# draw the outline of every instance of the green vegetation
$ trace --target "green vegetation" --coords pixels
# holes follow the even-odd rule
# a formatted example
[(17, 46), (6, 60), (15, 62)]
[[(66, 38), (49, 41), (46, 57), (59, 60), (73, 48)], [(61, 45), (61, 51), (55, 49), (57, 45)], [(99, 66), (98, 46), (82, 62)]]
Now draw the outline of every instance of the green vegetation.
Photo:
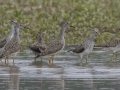
[(100, 35), (96, 37), (95, 42), (98, 43), (103, 43), (112, 39), (120, 37), (120, 10), (120, 1), (118, 0), (0, 0), (0, 37), (7, 35), (9, 27), (9, 22), (12, 18), (18, 21), (23, 23), (23, 24), (28, 27), (32, 29), (30, 30), (22, 29), (20, 32), (22, 43), (24, 45), (31, 43), (35, 40), (37, 32), (42, 32), (44, 40), (48, 43), (50, 40), (55, 38), (58, 34), (60, 29), (58, 25), (62, 20), (66, 20), (67, 21), (72, 25), (76, 27), (75, 29), (71, 28), (68, 28), (68, 30), (65, 36), (66, 42), (66, 44), (76, 44), (80, 43), (91, 33), (91, 29), (94, 28), (98, 28), (100, 31)]

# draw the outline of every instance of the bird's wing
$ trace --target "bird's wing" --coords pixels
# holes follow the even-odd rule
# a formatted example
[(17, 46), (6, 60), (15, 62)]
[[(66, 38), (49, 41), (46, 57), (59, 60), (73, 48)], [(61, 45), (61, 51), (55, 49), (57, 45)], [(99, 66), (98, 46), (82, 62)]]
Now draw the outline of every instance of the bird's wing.
[(116, 47), (119, 43), (120, 45), (120, 39), (115, 39), (113, 40), (102, 44), (96, 45), (94, 46), (96, 47)]
[(41, 51), (40, 51), (38, 46), (29, 45), (28, 48), (33, 51), (39, 53), (41, 53)]
[(8, 55), (18, 51), (20, 47), (20, 42), (16, 40), (14, 40), (18, 38), (14, 38), (12, 39), (7, 43), (5, 45), (3, 52), (3, 54)]
[(37, 47), (40, 49), (45, 50), (47, 46), (45, 43), (34, 42), (36, 43), (32, 44), (32, 46)]
[(46, 55), (55, 53), (63, 48), (65, 43), (64, 44), (64, 40), (55, 40), (53, 41), (47, 45), (47, 48), (43, 51), (41, 55)]
[(114, 48), (120, 48), (120, 44), (119, 44)]
[(46, 49), (46, 46), (38, 45), (28, 45), (27, 47), (31, 50), (38, 53), (42, 53), (40, 52)]
[(85, 49), (82, 43), (81, 45), (80, 45), (76, 47), (72, 50), (74, 53), (82, 53)]
[(0, 48), (3, 48), (4, 46), (7, 42), (7, 38), (3, 38), (2, 40), (1, 38), (0, 44)]

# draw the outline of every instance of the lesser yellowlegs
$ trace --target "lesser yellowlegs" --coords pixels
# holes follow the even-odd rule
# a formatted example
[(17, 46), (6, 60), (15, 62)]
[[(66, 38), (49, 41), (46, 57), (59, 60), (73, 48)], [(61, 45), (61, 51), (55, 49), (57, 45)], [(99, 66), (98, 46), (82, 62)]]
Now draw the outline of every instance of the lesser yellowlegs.
[(97, 47), (101, 47), (106, 48), (107, 51), (111, 51), (113, 54), (110, 59), (110, 62), (113, 62), (113, 58), (115, 57), (115, 62), (117, 60), (118, 52), (120, 52), (120, 39), (114, 39), (114, 40), (107, 42), (103, 44), (99, 44), (94, 46)]
[(10, 31), (7, 37), (2, 38), (0, 42), (0, 48), (3, 48), (8, 41), (9, 43), (9, 40), (13, 37), (14, 33), (14, 28), (16, 21), (12, 20), (11, 19), (10, 24), (11, 24)]
[(5, 57), (5, 64), (8, 59), (8, 56), (13, 53), (15, 53), (15, 55), (13, 59), (13, 64), (14, 62), (14, 60), (18, 50), (19, 50), (20, 46), (20, 41), (19, 34), (19, 30), (22, 26), (23, 27), (20, 23), (16, 23), (15, 29), (14, 30), (14, 34), (11, 40), (5, 44), (2, 54), (0, 57), (1, 58)]
[(98, 29), (96, 28), (92, 30), (92, 33), (85, 42), (79, 45), (72, 49), (69, 49), (68, 52), (71, 51), (74, 53), (75, 53), (79, 54), (81, 59), (80, 58), (81, 62), (82, 64), (82, 60), (83, 56), (87, 55), (86, 56), (86, 64), (88, 61), (88, 55), (92, 52), (94, 45), (94, 38), (97, 33), (98, 35)]
[[(69, 24), (67, 22), (63, 21), (63, 23), (62, 21), (60, 25), (61, 27), (61, 28), (59, 36), (54, 40), (49, 43), (45, 49), (41, 48), (42, 47), (32, 47), (31, 49), (39, 53), (40, 56), (50, 55), (52, 56), (48, 59), (49, 63), (50, 64), (52, 60), (52, 64), (54, 59), (54, 54), (58, 52), (64, 48), (65, 44), (64, 34), (66, 30), (66, 28), (67, 28)], [(42, 51), (39, 50), (44, 49)]]
[[(31, 49), (33, 48), (31, 47), (41, 47), (39, 48), (40, 50), (41, 51), (45, 49), (47, 46), (43, 40), (42, 35), (42, 33), (38, 33), (37, 37), (37, 41), (33, 44), (32, 45), (28, 45), (28, 47), (29, 49), (33, 51), (33, 53), (35, 56), (35, 61), (37, 57), (38, 58), (40, 55), (39, 54), (40, 52), (39, 53)], [(41, 59), (42, 61), (42, 56)]]

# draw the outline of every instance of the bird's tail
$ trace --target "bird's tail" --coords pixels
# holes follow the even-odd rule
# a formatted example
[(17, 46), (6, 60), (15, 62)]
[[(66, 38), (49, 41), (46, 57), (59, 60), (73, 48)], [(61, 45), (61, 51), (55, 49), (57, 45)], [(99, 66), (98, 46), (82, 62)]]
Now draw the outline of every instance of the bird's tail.
[(36, 52), (41, 53), (41, 52), (38, 47), (33, 46), (29, 45), (26, 46), (31, 50)]
[(1, 56), (0, 54), (0, 59), (4, 57), (3, 53)]
[(38, 55), (33, 58), (37, 58), (41, 55)]
[(107, 44), (97, 44), (99, 45), (94, 45), (94, 47), (107, 47)]
[(33, 50), (33, 46), (29, 45), (25, 46), (31, 50)]
[(30, 49), (31, 46), (29, 45), (25, 46)]
[(66, 52), (74, 51), (73, 50), (75, 49), (71, 48)]

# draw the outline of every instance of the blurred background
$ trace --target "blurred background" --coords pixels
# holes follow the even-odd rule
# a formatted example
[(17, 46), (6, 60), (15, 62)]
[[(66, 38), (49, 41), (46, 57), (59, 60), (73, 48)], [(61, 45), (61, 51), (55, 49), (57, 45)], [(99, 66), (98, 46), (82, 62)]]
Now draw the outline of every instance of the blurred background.
[(70, 24), (76, 27), (75, 29), (71, 28), (68, 28), (68, 30), (66, 33), (65, 37), (66, 41), (66, 45), (71, 44), (78, 44), (85, 40), (87, 36), (91, 33), (92, 28), (98, 28), (100, 31), (100, 35), (96, 37), (95, 41), (97, 44), (106, 42), (107, 41), (120, 37), (120, 1), (118, 0), (0, 0), (0, 38), (4, 36), (8, 33), (10, 27), (10, 23), (9, 23), (11, 19), (14, 19), (28, 27), (32, 30), (28, 30), (24, 29), (20, 30), (20, 34), (22, 42), (22, 45), (25, 45), (29, 43), (33, 43), (36, 39), (36, 35), (39, 31), (43, 33), (43, 37), (46, 43), (49, 43), (50, 40), (56, 38), (59, 33), (60, 27), (59, 28), (59, 23), (64, 20), (68, 21)]

